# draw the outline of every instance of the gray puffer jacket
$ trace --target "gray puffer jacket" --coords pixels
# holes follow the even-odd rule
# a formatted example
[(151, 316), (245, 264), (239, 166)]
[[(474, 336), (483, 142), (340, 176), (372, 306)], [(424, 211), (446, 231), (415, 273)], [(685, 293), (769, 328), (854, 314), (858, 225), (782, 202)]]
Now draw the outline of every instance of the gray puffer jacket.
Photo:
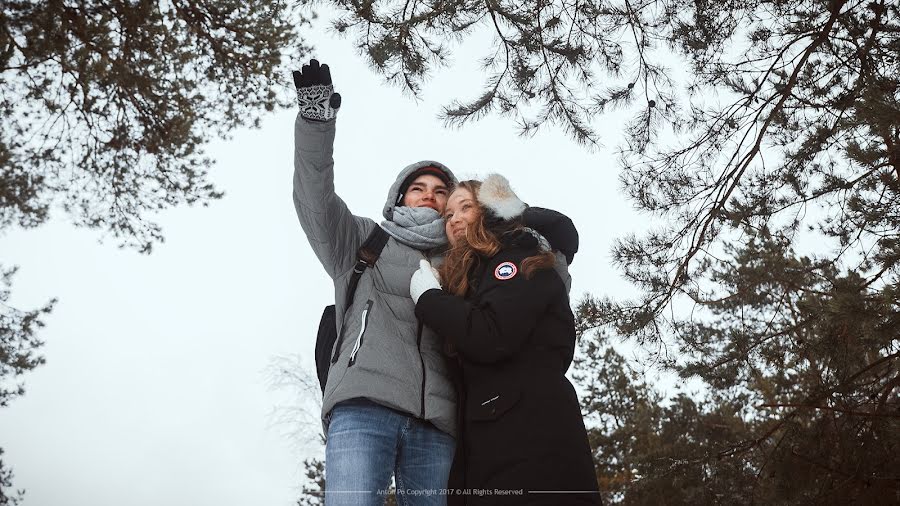
[[(322, 413), (323, 425), (327, 426), (329, 413), (334, 405), (347, 399), (362, 397), (431, 422), (440, 430), (456, 436), (456, 395), (437, 335), (426, 327), (420, 332), (409, 290), (410, 279), (422, 258), (428, 258), (427, 254), (389, 238), (374, 268), (366, 270), (360, 279), (352, 304), (347, 309), (344, 303), (358, 248), (377, 224), (373, 220), (353, 215), (335, 192), (333, 184), (335, 120), (322, 123), (309, 122), (298, 115), (295, 124), (295, 149), (293, 199), (301, 225), (316, 255), (334, 282), (336, 307), (338, 333), (340, 345), (339, 358), (330, 369), (324, 393)], [(398, 176), (389, 193), (384, 213), (386, 219), (391, 219), (399, 185), (413, 171), (425, 166), (439, 167), (455, 180), (449, 169), (432, 160), (407, 166)]]

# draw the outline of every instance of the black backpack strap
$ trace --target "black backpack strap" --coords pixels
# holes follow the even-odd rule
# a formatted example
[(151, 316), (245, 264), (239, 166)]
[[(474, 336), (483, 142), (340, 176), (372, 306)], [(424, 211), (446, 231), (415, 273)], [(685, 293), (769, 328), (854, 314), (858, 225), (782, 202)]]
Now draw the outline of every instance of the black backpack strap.
[(352, 302), (360, 277), (366, 268), (370, 268), (374, 266), (388, 240), (389, 236), (377, 223), (375, 227), (357, 252), (357, 262), (353, 269), (353, 273), (350, 280), (344, 307), (348, 309)]
[[(378, 259), (389, 237), (385, 230), (376, 224), (374, 228), (367, 238), (357, 251), (357, 262), (353, 269), (353, 273), (350, 279), (345, 300), (344, 310), (346, 311), (352, 303), (358, 283), (365, 269), (373, 267)], [(338, 338), (338, 343), (335, 347), (331, 362), (336, 363), (343, 338), (343, 330)]]
[(358, 251), (358, 260), (365, 261), (368, 267), (372, 267), (379, 257), (389, 237), (388, 233), (381, 226), (377, 225), (375, 227)]

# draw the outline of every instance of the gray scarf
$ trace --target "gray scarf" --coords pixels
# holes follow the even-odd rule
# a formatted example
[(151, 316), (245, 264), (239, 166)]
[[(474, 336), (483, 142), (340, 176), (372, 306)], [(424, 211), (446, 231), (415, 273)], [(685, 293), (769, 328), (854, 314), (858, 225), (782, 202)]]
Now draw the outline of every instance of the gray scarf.
[(400, 242), (418, 250), (426, 250), (441, 246), (447, 243), (444, 220), (436, 210), (426, 207), (414, 207), (398, 206), (393, 209), (393, 219), (384, 221), (380, 224), (386, 232)]

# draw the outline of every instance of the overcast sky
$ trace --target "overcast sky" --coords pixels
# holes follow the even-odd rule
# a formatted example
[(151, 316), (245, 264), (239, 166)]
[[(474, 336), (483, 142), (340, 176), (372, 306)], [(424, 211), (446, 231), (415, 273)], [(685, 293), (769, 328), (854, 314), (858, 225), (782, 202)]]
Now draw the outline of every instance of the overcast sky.
[[(226, 197), (206, 207), (182, 207), (157, 216), (167, 239), (148, 256), (117, 248), (114, 238), (102, 242), (97, 232), (73, 227), (62, 214), (36, 230), (10, 232), (0, 238), (0, 261), (21, 267), (14, 281), (12, 306), (31, 309), (56, 296), (60, 300), (40, 334), (47, 363), (25, 376), (26, 393), (0, 412), (0, 446), (6, 450), (3, 460), (14, 469), (16, 487), (26, 489), (25, 506), (292, 505), (302, 484), (302, 459), (315, 450), (286, 435), (290, 428), (276, 423), (272, 410), (293, 402), (289, 392), (270, 389), (266, 371), (275, 357), (299, 354), (311, 371), (314, 339), (322, 306), (334, 302), (331, 282), (314, 256), (299, 226), (291, 199), (294, 110), (267, 115), (260, 129), (235, 131), (232, 139), (212, 143), (207, 152), (217, 160), (211, 178)], [(383, 82), (356, 53), (350, 40), (340, 40), (316, 30), (309, 36), (319, 60), (328, 64), (344, 103), (338, 117), (335, 157), (337, 191), (355, 214), (378, 219), (387, 189), (403, 166), (425, 158), (440, 161), (465, 178), (500, 171), (527, 203), (557, 209), (569, 215), (580, 229), (581, 247), (573, 265), (573, 301), (585, 293), (620, 295), (630, 292), (611, 264), (609, 251), (614, 238), (647, 225), (621, 196), (614, 149), (621, 140), (623, 117), (608, 115), (596, 124), (606, 147), (592, 153), (552, 128), (524, 140), (516, 135), (513, 123), (492, 117), (459, 130), (444, 129), (436, 114), (454, 97), (470, 98), (480, 93), (483, 79), (476, 62), (487, 53), (486, 39), (473, 39), (454, 53), (455, 66), (433, 74), (419, 103)]]

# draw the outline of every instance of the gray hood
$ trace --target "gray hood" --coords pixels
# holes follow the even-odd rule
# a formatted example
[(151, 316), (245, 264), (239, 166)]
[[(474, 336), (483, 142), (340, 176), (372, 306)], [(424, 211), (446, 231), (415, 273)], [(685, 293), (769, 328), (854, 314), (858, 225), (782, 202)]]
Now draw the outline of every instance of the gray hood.
[(393, 221), (393, 214), (400, 187), (404, 180), (415, 171), (424, 167), (435, 167), (443, 171), (454, 185), (459, 182), (451, 170), (439, 162), (428, 160), (424, 160), (409, 165), (400, 172), (388, 192), (387, 200), (383, 209), (383, 215), (386, 220)]

